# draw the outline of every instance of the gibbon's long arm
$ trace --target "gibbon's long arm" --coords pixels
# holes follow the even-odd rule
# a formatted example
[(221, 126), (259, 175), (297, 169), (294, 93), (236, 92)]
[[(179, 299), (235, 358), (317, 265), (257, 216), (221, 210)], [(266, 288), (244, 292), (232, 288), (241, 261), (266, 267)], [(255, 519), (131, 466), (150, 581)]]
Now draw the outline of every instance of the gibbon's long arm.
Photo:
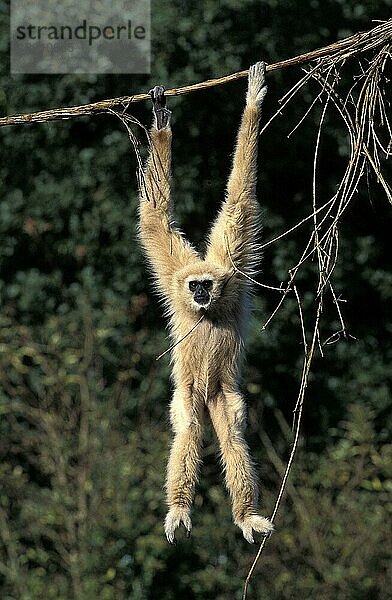
[(156, 86), (151, 92), (153, 104), (154, 121), (150, 134), (150, 151), (142, 179), (140, 183), (140, 237), (148, 259), (154, 271), (156, 282), (160, 290), (166, 297), (170, 297), (170, 290), (172, 274), (182, 266), (198, 259), (198, 254), (185, 239), (182, 234), (173, 224), (170, 195), (171, 143), (170, 112), (165, 107), (164, 88)]
[(232, 169), (228, 182), (226, 199), (210, 232), (206, 260), (219, 263), (228, 268), (232, 268), (232, 262), (239, 269), (250, 275), (256, 271), (259, 258), (257, 241), (260, 226), (259, 217), (259, 208), (256, 196), (258, 134), (262, 103), (267, 90), (265, 83), (265, 63), (258, 62), (249, 69), (248, 88), (246, 103), (237, 137)]

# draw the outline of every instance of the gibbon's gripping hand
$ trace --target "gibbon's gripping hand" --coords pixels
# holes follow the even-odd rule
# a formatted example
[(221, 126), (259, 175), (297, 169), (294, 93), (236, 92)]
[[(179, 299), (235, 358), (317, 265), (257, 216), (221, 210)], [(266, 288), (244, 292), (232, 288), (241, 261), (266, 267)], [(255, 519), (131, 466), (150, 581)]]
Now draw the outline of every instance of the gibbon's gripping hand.
[(250, 66), (248, 76), (248, 89), (246, 99), (247, 104), (254, 104), (258, 107), (260, 107), (265, 96), (267, 92), (267, 87), (265, 81), (266, 63), (261, 61), (255, 64)]
[(166, 99), (164, 95), (165, 88), (161, 86), (156, 86), (148, 92), (152, 98), (154, 121), (154, 125), (157, 130), (160, 130), (168, 126), (170, 121), (171, 111), (166, 108)]

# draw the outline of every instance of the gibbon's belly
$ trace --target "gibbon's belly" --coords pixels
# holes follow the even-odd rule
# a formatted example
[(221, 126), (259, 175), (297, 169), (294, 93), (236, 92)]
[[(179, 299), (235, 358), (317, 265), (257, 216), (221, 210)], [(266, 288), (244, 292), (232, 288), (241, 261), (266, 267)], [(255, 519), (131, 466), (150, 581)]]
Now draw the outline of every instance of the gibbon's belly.
[(174, 349), (175, 357), (173, 374), (175, 381), (191, 386), (194, 393), (202, 394), (206, 401), (223, 387), (235, 387), (238, 379), (239, 361), (241, 353), (241, 340), (238, 332), (229, 327), (218, 327), (207, 321), (202, 323)]

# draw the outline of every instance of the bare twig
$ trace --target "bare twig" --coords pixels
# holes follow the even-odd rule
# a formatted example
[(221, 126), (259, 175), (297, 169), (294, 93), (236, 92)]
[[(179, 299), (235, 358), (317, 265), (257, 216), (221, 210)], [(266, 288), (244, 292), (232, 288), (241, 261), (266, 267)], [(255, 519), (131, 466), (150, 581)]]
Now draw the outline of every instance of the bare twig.
[(172, 350), (191, 334), (196, 328), (203, 320), (205, 318), (205, 314), (203, 314), (195, 324), (187, 333), (168, 348), (162, 353), (158, 356), (156, 358), (157, 361), (161, 359), (161, 358)]
[[(299, 441), (303, 410), (304, 399), (308, 381), (308, 378), (316, 344), (317, 336), (322, 309), (323, 302), (322, 297), (319, 300), (313, 330), (311, 345), (304, 357), (303, 371), (301, 381), (297, 402), (297, 416), (293, 444), (281, 483), (271, 518), (271, 522), (274, 523), (282, 499), (284, 494), (287, 482), (296, 453)], [(264, 537), (249, 571), (245, 582), (242, 599), (246, 600), (249, 583), (266, 544), (268, 537)]]

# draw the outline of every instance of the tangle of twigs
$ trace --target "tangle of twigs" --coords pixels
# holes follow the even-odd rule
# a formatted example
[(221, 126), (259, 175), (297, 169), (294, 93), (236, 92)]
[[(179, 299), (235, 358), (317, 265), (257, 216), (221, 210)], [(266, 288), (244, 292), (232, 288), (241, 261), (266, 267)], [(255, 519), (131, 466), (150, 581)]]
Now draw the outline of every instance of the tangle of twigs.
[[(272, 244), (312, 217), (313, 227), (300, 259), (288, 272), (289, 277), (282, 296), (274, 310), (264, 325), (264, 330), (278, 312), (289, 292), (293, 289), (297, 302), (304, 349), (304, 358), (299, 390), (293, 413), (293, 438), (291, 452), (282, 479), (270, 521), (275, 521), (299, 443), (304, 400), (312, 362), (317, 346), (322, 357), (324, 346), (337, 342), (342, 337), (352, 337), (347, 332), (340, 304), (343, 300), (336, 293), (333, 286), (332, 277), (339, 255), (339, 227), (342, 216), (351, 202), (362, 177), (368, 169), (374, 172), (388, 199), (392, 203), (391, 189), (382, 172), (382, 160), (390, 157), (392, 144), (392, 132), (386, 111), (387, 102), (383, 85), (387, 82), (385, 74), (387, 61), (391, 59), (392, 41), (380, 39), (378, 44), (367, 45), (358, 47), (354, 44), (349, 50), (338, 56), (323, 58), (314, 66), (305, 70), (305, 74), (281, 100), (281, 106), (264, 127), (263, 132), (310, 79), (316, 81), (321, 89), (300, 121), (292, 130), (288, 137), (298, 128), (317, 102), (323, 102), (316, 140), (313, 165), (312, 214), (292, 228), (266, 243)], [(336, 192), (330, 200), (321, 207), (317, 208), (317, 174), (319, 149), (325, 115), (332, 105), (342, 119), (349, 136), (350, 151), (345, 171)], [(314, 292), (316, 306), (310, 341), (308, 345), (300, 297), (295, 284), (297, 274), (306, 261), (315, 258), (317, 262), (318, 280)], [(322, 342), (320, 334), (320, 325), (326, 291), (329, 292), (338, 315), (341, 328)], [(346, 93), (341, 92), (343, 76), (348, 59), (353, 57), (359, 61), (361, 72), (357, 78), (350, 77), (354, 83)], [(267, 536), (262, 541), (245, 581), (242, 599), (246, 600), (250, 581), (267, 542)]]

